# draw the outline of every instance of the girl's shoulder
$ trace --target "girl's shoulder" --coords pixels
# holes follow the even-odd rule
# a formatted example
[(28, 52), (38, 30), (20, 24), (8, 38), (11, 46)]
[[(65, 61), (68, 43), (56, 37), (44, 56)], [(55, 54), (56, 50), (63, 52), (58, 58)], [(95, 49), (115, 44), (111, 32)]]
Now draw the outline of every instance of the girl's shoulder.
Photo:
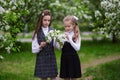
[(54, 30), (55, 29), (50, 26), (49, 28), (50, 30)]

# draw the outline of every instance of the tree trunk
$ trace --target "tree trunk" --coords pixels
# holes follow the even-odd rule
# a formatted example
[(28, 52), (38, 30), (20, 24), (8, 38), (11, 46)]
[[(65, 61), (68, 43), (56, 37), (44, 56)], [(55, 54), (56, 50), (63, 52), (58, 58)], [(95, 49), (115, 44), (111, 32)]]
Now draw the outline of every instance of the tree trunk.
[(25, 23), (24, 32), (24, 36), (27, 36), (28, 34), (28, 23)]
[(112, 36), (112, 43), (116, 43), (117, 41), (116, 35), (113, 33)]

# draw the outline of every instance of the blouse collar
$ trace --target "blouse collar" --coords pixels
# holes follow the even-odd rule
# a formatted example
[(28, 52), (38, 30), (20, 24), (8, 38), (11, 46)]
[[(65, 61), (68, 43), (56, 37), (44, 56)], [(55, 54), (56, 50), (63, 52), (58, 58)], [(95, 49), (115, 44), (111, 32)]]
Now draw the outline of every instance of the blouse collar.
[(46, 31), (50, 28), (46, 27), (42, 27), (43, 32), (44, 31)]
[(72, 30), (71, 32), (67, 32), (69, 36), (70, 35), (73, 36), (74, 34), (74, 32)]

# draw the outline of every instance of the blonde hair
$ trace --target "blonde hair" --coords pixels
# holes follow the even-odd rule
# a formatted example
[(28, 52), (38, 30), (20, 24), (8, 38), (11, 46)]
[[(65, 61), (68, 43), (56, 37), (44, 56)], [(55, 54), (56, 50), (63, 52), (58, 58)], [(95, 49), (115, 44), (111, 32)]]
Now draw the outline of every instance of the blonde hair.
[(67, 16), (63, 19), (63, 23), (65, 21), (71, 21), (71, 24), (76, 26), (74, 26), (74, 30), (73, 41), (76, 42), (78, 38), (79, 40), (80, 38), (80, 31), (78, 25), (78, 21), (75, 16), (67, 15), (69, 16)]

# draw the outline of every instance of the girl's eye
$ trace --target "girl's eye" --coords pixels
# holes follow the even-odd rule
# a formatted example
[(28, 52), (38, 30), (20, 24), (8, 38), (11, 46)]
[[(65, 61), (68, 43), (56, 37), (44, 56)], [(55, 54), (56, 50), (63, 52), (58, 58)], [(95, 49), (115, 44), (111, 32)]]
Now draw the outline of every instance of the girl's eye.
[(43, 21), (46, 21), (46, 19), (43, 19)]
[(44, 21), (49, 21), (50, 23), (50, 20), (44, 19)]
[(65, 27), (71, 27), (67, 25), (66, 25)]

